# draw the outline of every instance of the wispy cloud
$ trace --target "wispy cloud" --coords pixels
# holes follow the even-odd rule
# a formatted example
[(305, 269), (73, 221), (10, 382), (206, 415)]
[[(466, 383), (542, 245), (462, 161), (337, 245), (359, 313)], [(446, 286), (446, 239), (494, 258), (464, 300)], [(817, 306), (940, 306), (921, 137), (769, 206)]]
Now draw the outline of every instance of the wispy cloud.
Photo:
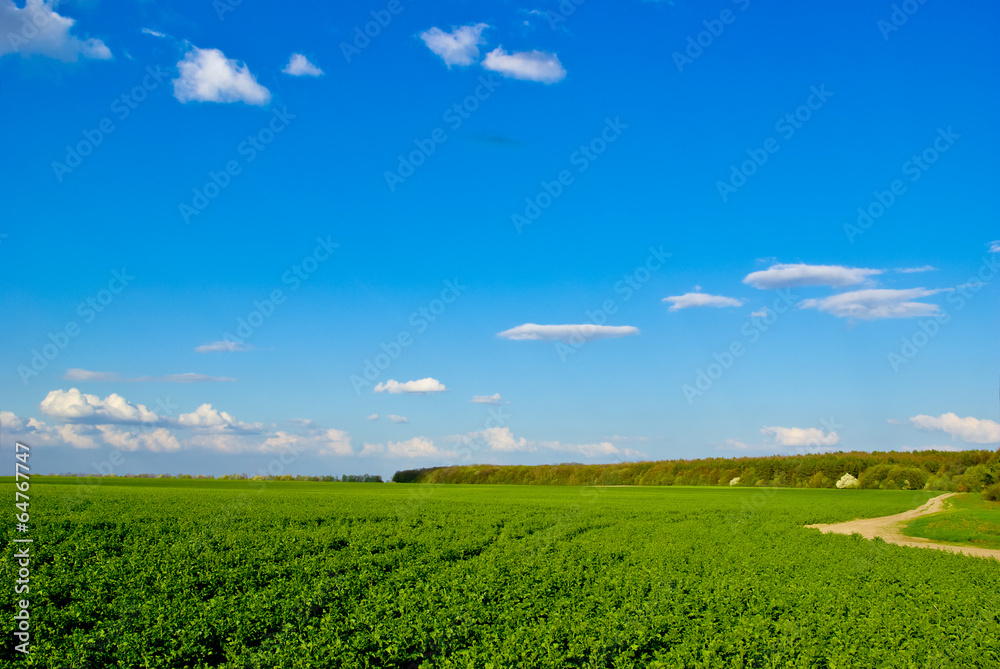
[(809, 265), (800, 263), (798, 264), (776, 264), (767, 269), (750, 273), (744, 278), (743, 283), (760, 289), (773, 289), (810, 286), (818, 286), (841, 287), (860, 284), (868, 281), (869, 277), (884, 273), (881, 269), (856, 268), (834, 265)]
[(906, 274), (913, 273), (919, 273), (929, 271), (935, 271), (938, 269), (930, 265), (924, 265), (924, 266), (904, 268), (896, 268), (894, 271), (898, 273), (902, 273)]
[(668, 302), (672, 304), (667, 311), (676, 311), (687, 308), (704, 307), (714, 307), (718, 308), (727, 307), (737, 307), (742, 305), (743, 301), (735, 298), (696, 292), (675, 296), (664, 297), (661, 302)]
[(496, 393), (490, 396), (478, 395), (472, 396), (474, 397), (468, 401), (471, 403), (486, 404), (499, 405), (502, 399), (500, 393)]
[(242, 342), (223, 340), (197, 346), (194, 350), (199, 353), (220, 352), (240, 352), (252, 350), (256, 347)]
[(933, 295), (944, 289), (933, 289), (915, 288), (913, 289), (868, 289), (843, 293), (822, 299), (807, 299), (800, 303), (800, 308), (814, 308), (831, 314), (838, 317), (866, 320), (905, 318), (910, 318), (934, 315), (940, 310), (936, 304), (911, 301), (916, 299)]
[(530, 340), (537, 341), (588, 341), (606, 338), (617, 338), (636, 335), (640, 333), (638, 328), (631, 326), (607, 326), (591, 324), (541, 325), (530, 323), (526, 323), (499, 333), (496, 336), (501, 338), (518, 341)]
[(232, 382), (237, 380), (229, 377), (219, 377), (195, 373), (183, 373), (160, 376), (144, 376), (132, 378), (124, 378), (113, 372), (104, 372), (92, 371), (76, 368), (71, 368), (63, 375), (64, 379), (74, 381), (82, 381), (144, 383), (195, 383), (218, 382)]
[(282, 71), (284, 73), (293, 76), (306, 76), (317, 77), (325, 74), (321, 69), (312, 63), (302, 53), (293, 53), (290, 58), (288, 63)]

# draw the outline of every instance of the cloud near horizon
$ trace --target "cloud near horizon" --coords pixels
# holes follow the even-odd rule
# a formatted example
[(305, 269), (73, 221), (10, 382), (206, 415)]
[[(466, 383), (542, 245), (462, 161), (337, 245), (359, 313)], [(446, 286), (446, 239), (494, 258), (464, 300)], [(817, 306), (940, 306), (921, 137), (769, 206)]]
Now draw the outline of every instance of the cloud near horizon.
[(92, 371), (76, 368), (69, 368), (62, 378), (66, 380), (77, 381), (117, 382), (136, 383), (193, 383), (216, 382), (235, 382), (236, 378), (226, 377), (218, 377), (195, 373), (187, 373), (171, 374), (158, 377), (149, 375), (133, 378), (122, 378), (117, 373)]
[(978, 419), (970, 416), (963, 418), (951, 412), (935, 417), (921, 414), (910, 418), (911, 424), (921, 430), (928, 431), (940, 431), (950, 435), (954, 439), (959, 439), (968, 443), (979, 444), (988, 444), (1000, 442), (1000, 423), (986, 419)]
[(806, 428), (771, 426), (760, 428), (760, 434), (766, 437), (773, 437), (775, 445), (786, 447), (827, 447), (835, 445), (839, 442), (839, 435), (835, 432), (824, 433), (820, 428)]

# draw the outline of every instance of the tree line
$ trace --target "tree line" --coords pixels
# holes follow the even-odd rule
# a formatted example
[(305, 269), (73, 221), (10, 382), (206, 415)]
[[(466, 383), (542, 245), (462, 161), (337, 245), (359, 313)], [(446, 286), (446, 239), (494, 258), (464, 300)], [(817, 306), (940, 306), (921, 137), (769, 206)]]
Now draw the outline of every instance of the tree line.
[(805, 455), (631, 462), (610, 464), (501, 465), (475, 465), (427, 468), (397, 471), (391, 480), (398, 483), (433, 483), (555, 485), (721, 486), (833, 488), (845, 473), (857, 478), (857, 487), (865, 489), (982, 492), (987, 499), (1000, 500), (1000, 451), (976, 450), (954, 452), (931, 450), (918, 452), (843, 452)]

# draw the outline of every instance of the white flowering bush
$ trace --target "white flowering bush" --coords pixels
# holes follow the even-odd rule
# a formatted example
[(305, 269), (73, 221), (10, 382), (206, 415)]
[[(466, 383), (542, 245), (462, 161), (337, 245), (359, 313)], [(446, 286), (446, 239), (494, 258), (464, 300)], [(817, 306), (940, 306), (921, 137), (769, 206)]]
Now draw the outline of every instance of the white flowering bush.
[(738, 485), (740, 481), (740, 477), (737, 476), (730, 480), (729, 484), (730, 486), (734, 486)]
[(836, 483), (836, 487), (839, 489), (856, 488), (859, 484), (858, 480), (854, 476), (849, 473), (845, 473)]

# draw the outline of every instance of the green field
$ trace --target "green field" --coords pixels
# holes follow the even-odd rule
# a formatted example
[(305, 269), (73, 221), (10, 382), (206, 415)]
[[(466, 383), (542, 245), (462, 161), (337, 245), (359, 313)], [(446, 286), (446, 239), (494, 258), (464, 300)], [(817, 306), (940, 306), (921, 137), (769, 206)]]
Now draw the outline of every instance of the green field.
[[(214, 482), (165, 480), (31, 480), (33, 654), (17, 666), (62, 667), (692, 667), (1000, 666), (1000, 563), (938, 551), (913, 549), (804, 529), (803, 524), (891, 514), (917, 507), (935, 492), (726, 488), (619, 488), (520, 486)], [(15, 568), (9, 558), (2, 562), (5, 583), (12, 583)], [(12, 588), (4, 587), (3, 610), (13, 610)], [(14, 656), (9, 640), (2, 650), (6, 666)], [(12, 621), (4, 615), (4, 637), (11, 639)], [(12, 499), (13, 484), (2, 485)]]
[(903, 533), (909, 536), (926, 538), (945, 543), (966, 544), (983, 548), (1000, 549), (1000, 502), (988, 501), (977, 494), (963, 494), (945, 501), (946, 507), (944, 511), (917, 519), (904, 529)]

